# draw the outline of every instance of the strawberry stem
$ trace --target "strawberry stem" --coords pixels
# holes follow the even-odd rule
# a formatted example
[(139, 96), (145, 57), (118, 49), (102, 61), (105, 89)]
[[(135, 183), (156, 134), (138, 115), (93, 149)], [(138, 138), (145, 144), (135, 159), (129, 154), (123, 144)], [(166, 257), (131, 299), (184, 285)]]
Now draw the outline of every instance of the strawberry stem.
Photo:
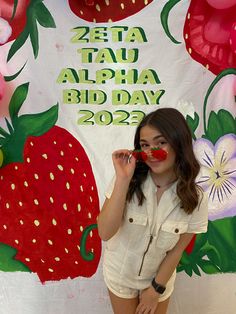
[(80, 246), (80, 252), (83, 259), (87, 261), (92, 261), (94, 258), (94, 253), (92, 252), (87, 252), (86, 249), (86, 244), (87, 238), (91, 230), (95, 229), (97, 228), (97, 224), (93, 224), (88, 226), (84, 229), (81, 239)]
[(2, 151), (3, 155), (3, 166), (12, 162), (23, 162), (23, 154), (24, 146), (26, 141), (29, 136), (39, 136), (45, 133), (54, 126), (57, 120), (58, 116), (58, 104), (50, 108), (46, 111), (39, 113), (35, 114), (31, 114), (19, 115), (19, 112), (28, 94), (29, 82), (21, 85), (16, 88), (10, 101), (9, 108), (11, 123), (6, 119), (6, 124), (10, 133), (9, 135), (5, 130), (0, 127), (0, 147)]

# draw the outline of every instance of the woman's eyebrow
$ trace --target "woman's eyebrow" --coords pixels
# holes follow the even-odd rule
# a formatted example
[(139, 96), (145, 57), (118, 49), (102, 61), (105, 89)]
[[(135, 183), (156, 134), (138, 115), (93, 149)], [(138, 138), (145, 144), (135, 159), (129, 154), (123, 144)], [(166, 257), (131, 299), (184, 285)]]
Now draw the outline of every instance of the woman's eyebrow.
[[(159, 139), (160, 138), (164, 138), (164, 136), (162, 135), (158, 135), (154, 137), (153, 140)], [(146, 142), (148, 141), (144, 139), (140, 139), (140, 142)]]

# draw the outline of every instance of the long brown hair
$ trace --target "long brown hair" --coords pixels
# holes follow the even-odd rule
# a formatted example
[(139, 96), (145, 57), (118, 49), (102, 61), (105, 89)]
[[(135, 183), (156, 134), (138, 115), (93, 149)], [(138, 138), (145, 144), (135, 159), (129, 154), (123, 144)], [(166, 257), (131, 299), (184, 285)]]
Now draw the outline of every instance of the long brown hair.
[[(145, 125), (159, 130), (175, 151), (176, 156), (175, 165), (175, 172), (178, 179), (177, 186), (177, 194), (181, 202), (181, 206), (186, 213), (190, 214), (197, 207), (199, 200), (199, 194), (200, 188), (196, 185), (195, 180), (200, 170), (200, 166), (193, 152), (191, 132), (183, 115), (177, 110), (173, 108), (161, 108), (146, 115), (137, 128), (134, 139), (134, 149), (140, 149), (140, 131)], [(142, 205), (145, 199), (142, 189), (142, 185), (147, 177), (149, 168), (144, 162), (138, 162), (127, 193), (127, 201), (131, 201), (135, 193), (137, 197), (139, 205)]]

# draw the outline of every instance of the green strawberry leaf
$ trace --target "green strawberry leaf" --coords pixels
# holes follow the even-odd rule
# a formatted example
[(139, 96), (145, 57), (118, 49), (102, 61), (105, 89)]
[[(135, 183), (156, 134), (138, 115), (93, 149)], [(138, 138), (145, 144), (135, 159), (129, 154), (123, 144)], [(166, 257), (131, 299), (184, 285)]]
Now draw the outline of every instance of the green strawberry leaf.
[(218, 118), (218, 114), (213, 111), (211, 111), (208, 122), (208, 125), (206, 133), (203, 137), (209, 139), (214, 145), (216, 142), (223, 134), (222, 126)]
[(58, 118), (58, 104), (52, 107), (46, 111), (40, 113), (34, 114), (29, 114), (23, 115), (18, 118), (17, 123), (15, 130), (16, 134), (18, 131), (26, 137), (31, 136), (39, 136), (45, 133), (54, 126)]
[(169, 0), (164, 6), (161, 12), (160, 19), (161, 17), (161, 23), (166, 34), (171, 40), (172, 42), (176, 44), (180, 44), (181, 42), (178, 41), (171, 35), (168, 24), (168, 20), (169, 14), (172, 9), (177, 3), (181, 1), (182, 0)]
[(31, 272), (31, 270), (25, 265), (19, 261), (15, 259), (14, 258), (17, 252), (17, 250), (13, 248), (12, 247), (2, 243), (0, 243), (0, 270), (6, 272), (20, 271), (27, 272)]
[(4, 139), (10, 136), (10, 134), (8, 134), (1, 126), (0, 129), (0, 136), (1, 134), (4, 138)]
[(4, 144), (1, 148), (3, 153), (4, 158), (3, 162), (2, 167), (9, 163), (16, 162), (23, 162), (23, 151), (25, 142), (28, 136), (39, 136), (45, 133), (54, 126), (58, 118), (58, 104), (45, 111), (37, 114), (28, 114), (20, 116), (16, 121), (14, 127), (14, 134), (5, 140)]
[(201, 276), (201, 274), (199, 270), (198, 265), (194, 264), (192, 264), (192, 268), (195, 274), (199, 276)]
[(200, 250), (207, 241), (207, 237), (208, 237), (207, 233), (200, 233), (202, 234), (198, 234), (197, 233), (195, 243), (194, 242), (193, 252), (191, 253), (198, 252)]
[(220, 109), (218, 113), (218, 118), (220, 123), (222, 127), (223, 134), (221, 135), (231, 134), (229, 133), (235, 134), (236, 132), (236, 122), (231, 113), (223, 109)]
[(198, 262), (199, 267), (203, 270), (202, 271), (208, 274), (214, 274), (219, 273), (221, 272), (219, 268), (214, 264), (210, 261), (206, 260), (202, 260)]
[(210, 114), (207, 127), (206, 134), (203, 135), (203, 137), (209, 139), (214, 145), (218, 139), (223, 136), (230, 133), (235, 134), (236, 132), (236, 123), (232, 115), (227, 111), (223, 109), (222, 109), (218, 111), (218, 113), (212, 111)]
[(7, 118), (5, 118), (5, 121), (8, 128), (10, 134), (13, 134), (14, 130)]
[(51, 14), (44, 4), (42, 3), (38, 3), (35, 11), (35, 15), (37, 20), (40, 25), (46, 28), (55, 28), (56, 26), (56, 25), (53, 18)]
[(21, 73), (25, 66), (27, 62), (25, 62), (25, 63), (21, 69), (16, 73), (14, 75), (8, 76), (4, 76), (4, 80), (7, 82), (14, 80), (16, 77), (19, 77), (17, 76)]
[(16, 123), (20, 109), (24, 102), (28, 94), (29, 83), (25, 83), (17, 87), (13, 94), (13, 95), (10, 101), (9, 108), (10, 117), (12, 122), (13, 126), (14, 127)]
[[(7, 61), (8, 62), (23, 45), (29, 36), (31, 41), (34, 55), (35, 58), (37, 58), (39, 49), (39, 41), (38, 36), (37, 19), (41, 25), (48, 28), (50, 27), (52, 28), (56, 27), (55, 23), (50, 13), (43, 3), (42, 4), (43, 0), (31, 0), (31, 1), (27, 9), (27, 20), (26, 25), (23, 31), (19, 36), (13, 43), (10, 49), (8, 54)], [(16, 7), (17, 2), (13, 3)], [(46, 15), (43, 17), (44, 13)]]
[(27, 39), (29, 35), (29, 31), (27, 27), (25, 27), (25, 28), (21, 34), (19, 36), (13, 43), (9, 51), (7, 58), (7, 62), (11, 61), (10, 60), (21, 47), (23, 46)]
[(38, 32), (37, 23), (35, 18), (33, 15), (33, 18), (29, 20), (29, 26), (30, 32), (29, 30), (30, 35), (30, 39), (32, 44), (33, 51), (35, 59), (37, 58), (39, 50), (39, 43)]
[(18, 3), (18, 0), (14, 0), (14, 4), (13, 11), (11, 19), (12, 21), (14, 19), (17, 7)]
[[(208, 240), (210, 245), (214, 247), (217, 252), (219, 256), (219, 260), (212, 260), (214, 264), (218, 264), (222, 272), (236, 272), (236, 244), (235, 240), (236, 236), (236, 216), (230, 217), (209, 222), (208, 231)], [(212, 258), (214, 256), (209, 256)]]
[(188, 115), (187, 114), (186, 121), (190, 129), (192, 134), (192, 137), (195, 141), (196, 139), (195, 132), (199, 124), (199, 117), (197, 113), (195, 111), (194, 115), (194, 119)]
[(187, 274), (191, 277), (193, 273), (191, 266), (186, 266), (188, 267), (184, 267), (186, 268), (184, 269)]

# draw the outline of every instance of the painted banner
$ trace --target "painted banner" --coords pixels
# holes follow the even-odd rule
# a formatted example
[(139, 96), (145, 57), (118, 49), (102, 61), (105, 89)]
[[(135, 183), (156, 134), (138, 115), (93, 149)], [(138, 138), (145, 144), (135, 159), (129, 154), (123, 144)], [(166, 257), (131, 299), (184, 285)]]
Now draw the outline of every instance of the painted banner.
[(110, 153), (119, 148), (133, 149), (133, 135), (138, 124), (147, 113), (162, 107), (174, 107), (183, 113), (192, 132), (194, 150), (202, 167), (198, 182), (209, 196), (209, 228), (206, 234), (197, 235), (185, 251), (178, 266), (176, 288), (171, 301), (169, 312), (174, 314), (221, 313), (234, 314), (236, 304), (236, 100), (236, 0), (64, 0), (0, 0), (0, 282), (0, 314), (79, 313), (112, 313), (105, 285), (102, 276), (102, 243), (98, 235), (96, 219), (104, 200), (104, 193), (114, 173)]

